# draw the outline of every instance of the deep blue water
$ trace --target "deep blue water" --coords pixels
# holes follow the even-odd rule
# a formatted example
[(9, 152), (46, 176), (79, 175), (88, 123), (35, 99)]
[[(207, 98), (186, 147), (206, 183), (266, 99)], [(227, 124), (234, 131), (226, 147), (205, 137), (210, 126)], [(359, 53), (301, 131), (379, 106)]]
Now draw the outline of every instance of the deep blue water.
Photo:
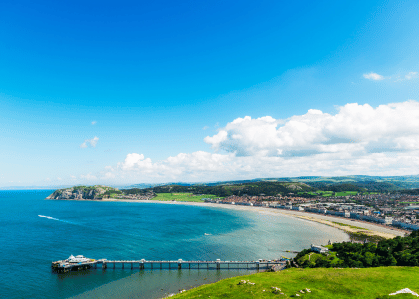
[(1, 298), (67, 298), (75, 296), (79, 298), (159, 298), (177, 290), (215, 281), (227, 277), (249, 273), (246, 269), (225, 271), (205, 270), (169, 270), (109, 269), (105, 271), (99, 269), (61, 274), (51, 273), (51, 261), (67, 258), (71, 254), (76, 255), (81, 254), (90, 258), (125, 259), (154, 259), (213, 260), (219, 258), (225, 260), (244, 260), (264, 258), (271, 259), (286, 255), (285, 250), (299, 250), (313, 243), (324, 244), (328, 239), (344, 240), (348, 237), (342, 232), (318, 224), (291, 218), (217, 208), (147, 203), (140, 203), (44, 200), (53, 191), (0, 191), (0, 278)]

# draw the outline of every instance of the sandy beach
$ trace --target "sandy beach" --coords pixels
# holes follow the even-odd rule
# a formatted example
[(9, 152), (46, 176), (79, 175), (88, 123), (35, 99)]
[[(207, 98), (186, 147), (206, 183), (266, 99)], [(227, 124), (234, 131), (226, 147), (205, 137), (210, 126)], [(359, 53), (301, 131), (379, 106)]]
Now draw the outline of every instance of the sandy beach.
[(209, 207), (256, 212), (265, 214), (286, 216), (296, 218), (302, 221), (312, 221), (333, 227), (337, 229), (342, 230), (348, 233), (355, 233), (360, 232), (372, 236), (378, 236), (386, 238), (393, 238), (397, 236), (403, 236), (410, 233), (409, 231), (395, 228), (387, 226), (359, 220), (325, 215), (296, 211), (262, 207), (246, 206), (226, 204), (203, 203), (197, 202), (165, 201), (147, 200), (123, 200), (105, 199), (102, 201), (121, 202), (144, 203), (153, 203), (183, 205), (187, 205)]

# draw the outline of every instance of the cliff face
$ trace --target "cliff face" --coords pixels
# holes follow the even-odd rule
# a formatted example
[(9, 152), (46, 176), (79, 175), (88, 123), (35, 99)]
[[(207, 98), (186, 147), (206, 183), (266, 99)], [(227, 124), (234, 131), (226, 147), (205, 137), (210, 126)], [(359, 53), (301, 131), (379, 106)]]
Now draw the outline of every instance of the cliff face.
[(114, 190), (118, 190), (112, 187), (102, 186), (78, 186), (70, 188), (62, 189), (57, 190), (46, 198), (49, 199), (68, 200), (72, 199), (85, 200), (100, 200), (103, 198), (103, 194), (107, 191)]

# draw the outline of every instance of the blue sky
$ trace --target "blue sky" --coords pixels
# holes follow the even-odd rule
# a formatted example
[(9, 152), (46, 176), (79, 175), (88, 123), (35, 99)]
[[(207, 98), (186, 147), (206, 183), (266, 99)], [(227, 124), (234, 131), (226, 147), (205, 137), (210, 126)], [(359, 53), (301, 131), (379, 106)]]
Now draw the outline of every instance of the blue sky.
[(385, 175), (417, 174), (419, 141), (419, 77), (419, 3), (415, 1), (228, 1), (131, 1), (74, 1), (66, 3), (59, 1), (7, 1), (0, 4), (0, 187), (38, 185), (107, 184), (115, 185), (147, 182), (202, 181), (308, 175), (335, 175), (358, 174)]

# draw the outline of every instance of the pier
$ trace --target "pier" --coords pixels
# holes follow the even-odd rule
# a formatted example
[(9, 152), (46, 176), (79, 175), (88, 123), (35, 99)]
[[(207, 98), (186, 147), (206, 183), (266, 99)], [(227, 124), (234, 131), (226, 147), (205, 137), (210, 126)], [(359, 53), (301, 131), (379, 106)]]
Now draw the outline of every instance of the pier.
[(219, 259), (210, 261), (203, 261), (195, 260), (185, 261), (181, 259), (175, 260), (147, 260), (143, 259), (139, 260), (112, 260), (102, 259), (96, 260), (90, 259), (86, 259), (86, 261), (74, 263), (68, 262), (68, 260), (63, 260), (55, 262), (52, 262), (52, 269), (59, 273), (63, 273), (76, 270), (84, 270), (92, 268), (101, 268), (104, 270), (110, 268), (114, 269), (119, 268), (125, 269), (126, 268), (134, 269), (134, 268), (142, 270), (147, 269), (214, 269), (218, 270), (239, 269), (268, 269), (273, 266), (281, 268), (286, 266), (286, 261), (282, 259), (280, 260), (268, 260), (246, 261), (224, 261)]

